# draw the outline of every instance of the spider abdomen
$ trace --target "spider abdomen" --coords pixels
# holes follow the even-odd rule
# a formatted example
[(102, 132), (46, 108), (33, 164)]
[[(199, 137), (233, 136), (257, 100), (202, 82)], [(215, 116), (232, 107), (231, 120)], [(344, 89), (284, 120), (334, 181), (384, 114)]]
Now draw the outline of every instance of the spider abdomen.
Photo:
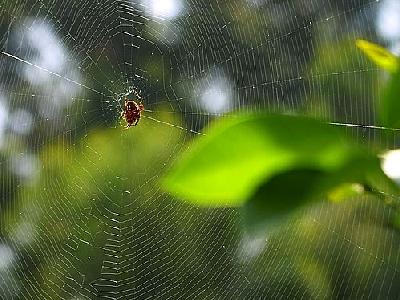
[(122, 114), (125, 119), (126, 123), (127, 123), (126, 128), (137, 125), (140, 119), (142, 111), (144, 110), (144, 108), (143, 104), (139, 103), (139, 104), (132, 100), (125, 100), (124, 110)]

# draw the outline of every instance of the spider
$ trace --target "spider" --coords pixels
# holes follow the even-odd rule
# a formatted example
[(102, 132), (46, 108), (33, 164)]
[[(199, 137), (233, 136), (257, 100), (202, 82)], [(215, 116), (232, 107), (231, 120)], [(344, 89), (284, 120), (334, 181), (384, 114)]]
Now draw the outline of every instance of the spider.
[(141, 114), (144, 109), (144, 105), (140, 102), (138, 103), (132, 100), (125, 99), (124, 109), (121, 113), (121, 115), (125, 120), (127, 124), (124, 129), (127, 129), (132, 126), (136, 126), (140, 120)]

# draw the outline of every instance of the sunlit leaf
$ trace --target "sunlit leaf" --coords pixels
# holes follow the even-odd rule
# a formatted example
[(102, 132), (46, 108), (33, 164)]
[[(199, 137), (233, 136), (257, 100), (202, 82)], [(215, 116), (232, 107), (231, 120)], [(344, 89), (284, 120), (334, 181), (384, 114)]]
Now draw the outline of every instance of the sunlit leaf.
[(390, 72), (396, 72), (398, 65), (398, 58), (388, 50), (376, 44), (369, 42), (365, 40), (357, 40), (356, 43), (357, 47), (363, 51), (375, 64), (384, 69)]

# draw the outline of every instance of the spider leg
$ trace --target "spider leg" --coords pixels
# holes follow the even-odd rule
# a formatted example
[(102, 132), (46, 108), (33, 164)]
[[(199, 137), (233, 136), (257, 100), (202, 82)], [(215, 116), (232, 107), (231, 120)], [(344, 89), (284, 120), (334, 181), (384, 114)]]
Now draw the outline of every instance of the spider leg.
[(140, 114), (139, 114), (135, 122), (135, 126), (139, 123), (141, 116)]
[[(123, 120), (125, 117), (125, 113), (123, 110), (121, 113), (121, 117), (119, 122), (122, 127), (123, 125)], [(126, 129), (128, 128), (127, 125), (123, 128)]]

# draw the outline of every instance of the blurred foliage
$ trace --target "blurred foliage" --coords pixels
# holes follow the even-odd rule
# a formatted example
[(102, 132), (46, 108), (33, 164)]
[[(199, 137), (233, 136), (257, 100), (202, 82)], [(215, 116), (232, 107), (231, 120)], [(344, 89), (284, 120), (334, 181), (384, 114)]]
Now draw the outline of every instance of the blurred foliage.
[[(159, 166), (179, 148), (180, 132), (168, 126), (160, 127), (145, 119), (133, 130), (108, 129), (93, 131), (76, 145), (66, 145), (64, 140), (46, 146), (41, 153), (43, 167), (39, 182), (20, 191), (13, 207), (18, 214), (6, 212), (1, 216), (6, 225), (4, 229), (13, 245), (18, 248), (22, 259), (15, 264), (15, 276), (19, 279), (23, 293), (39, 299), (44, 295), (48, 298), (55, 299), (81, 295), (89, 298), (111, 296), (116, 292), (127, 298), (138, 297), (150, 292), (153, 296), (164, 291), (164, 297), (177, 295), (179, 289), (188, 289), (187, 282), (207, 282), (206, 277), (199, 275), (197, 270), (207, 266), (211, 273), (218, 260), (228, 261), (235, 243), (229, 245), (216, 257), (214, 263), (202, 256), (220, 249), (219, 240), (232, 240), (232, 233), (227, 230), (229, 222), (219, 212), (203, 210), (200, 220), (191, 216), (190, 209), (169, 198), (164, 197), (158, 189), (157, 175), (161, 170)], [(190, 248), (189, 239), (201, 239), (203, 235), (213, 242), (214, 246)], [(130, 286), (125, 293), (112, 283), (116, 281)], [(178, 119), (171, 119), (171, 114), (158, 115), (172, 122), (178, 123)], [(218, 292), (210, 287), (210, 294), (205, 293), (204, 299), (208, 299)], [(190, 249), (190, 259), (182, 261), (180, 257)], [(170, 251), (177, 253), (164, 260), (159, 260), (160, 255), (165, 256)], [(233, 267), (225, 263), (224, 270), (228, 272)], [(127, 279), (135, 277), (134, 283), (130, 284)], [(181, 210), (187, 210), (187, 215), (180, 214)], [(165, 292), (165, 285), (170, 286), (169, 291)], [(152, 266), (141, 270), (145, 265)]]
[(400, 127), (400, 119), (399, 115), (400, 107), (400, 72), (398, 66), (399, 58), (393, 54), (388, 50), (370, 42), (362, 40), (358, 40), (356, 43), (359, 48), (364, 51), (366, 55), (380, 67), (390, 72), (391, 73), (389, 81), (384, 91), (383, 99), (378, 104), (380, 118), (383, 126), (386, 126), (396, 128)]
[[(361, 58), (354, 44), (354, 25), (359, 35), (375, 41), (377, 36), (369, 31), (371, 16), (365, 14), (372, 2), (368, 0), (273, 1), (264, 6), (259, 1), (223, 0), (190, 1), (189, 13), (173, 21), (168, 28), (141, 14), (142, 5), (137, 1), (133, 4), (134, 15), (123, 9), (124, 2), (109, 0), (87, 1), (17, 0), (4, 2), (0, 7), (0, 48), (30, 60), (35, 59), (36, 52), (23, 47), (13, 36), (20, 30), (27, 32), (32, 26), (27, 20), (31, 15), (38, 22), (49, 22), (62, 43), (71, 53), (70, 65), (77, 64), (87, 86), (104, 93), (109, 97), (82, 89), (72, 104), (51, 120), (39, 114), (39, 105), (48, 95), (22, 78), (20, 64), (1, 55), (1, 88), (8, 98), (11, 111), (28, 107), (35, 116), (33, 131), (25, 136), (7, 132), (7, 148), (2, 148), (0, 217), (0, 240), (15, 251), (15, 261), (9, 269), (0, 269), (0, 297), (20, 299), (100, 298), (120, 296), (124, 299), (157, 297), (167, 299), (329, 298), (336, 299), (398, 297), (399, 289), (395, 283), (399, 280), (397, 250), (400, 245), (398, 234), (392, 229), (393, 211), (372, 196), (358, 198), (336, 204), (321, 203), (304, 214), (298, 212), (278, 234), (258, 240), (242, 231), (243, 220), (237, 209), (217, 209), (195, 208), (165, 195), (160, 189), (158, 181), (160, 175), (191, 138), (176, 128), (142, 119), (138, 127), (124, 132), (117, 126), (120, 108), (117, 96), (126, 92), (129, 86), (135, 87), (144, 98), (146, 108), (174, 113), (149, 114), (162, 120), (200, 131), (213, 117), (200, 107), (195, 89), (205, 74), (219, 68), (233, 83), (235, 108), (242, 110), (300, 111), (326, 120), (374, 124), (374, 100), (380, 92), (381, 73), (373, 71), (373, 64)], [(8, 162), (14, 153), (31, 152), (38, 156), (42, 164), (37, 182), (25, 182), (11, 171)], [(365, 144), (372, 142), (394, 146), (398, 135), (381, 140), (375, 132), (362, 128), (349, 130), (347, 134), (359, 136)], [(340, 194), (353, 195), (340, 189)]]
[[(380, 88), (379, 73), (370, 70), (375, 66), (370, 61), (363, 58), (359, 51), (355, 46), (355, 40), (347, 37), (336, 41), (327, 41), (323, 43), (316, 49), (315, 58), (310, 64), (308, 74), (311, 78), (312, 87), (310, 90), (309, 101), (305, 101), (305, 110), (313, 115), (325, 120), (339, 122), (361, 124), (367, 124), (375, 119), (375, 103), (380, 93)], [(337, 55), (341, 53), (344, 55)]]
[(381, 169), (379, 159), (360, 147), (345, 136), (343, 131), (318, 121), (297, 116), (272, 115), (259, 113), (252, 115), (235, 115), (220, 121), (209, 129), (206, 136), (201, 138), (189, 148), (165, 179), (165, 188), (178, 198), (186, 199), (195, 204), (213, 207), (226, 206), (244, 206), (246, 223), (250, 229), (266, 226), (270, 228), (297, 209), (315, 198), (320, 199), (333, 190), (346, 183), (351, 184), (358, 183), (383, 192), (385, 184), (390, 187), (389, 194), (399, 194), (396, 184), (388, 179)]
[[(29, 294), (32, 299), (48, 299), (76, 297), (93, 299), (117, 295), (127, 299), (149, 296), (164, 298), (191, 297), (193, 291), (203, 290), (197, 299), (224, 298), (239, 298), (243, 295), (252, 295), (255, 300), (270, 295), (295, 299), (306, 298), (325, 298), (341, 299), (353, 295), (350, 290), (365, 284), (371, 287), (370, 295), (380, 297), (380, 287), (389, 288), (392, 282), (383, 280), (375, 281), (364, 272), (373, 269), (376, 275), (396, 280), (399, 275), (395, 268), (383, 268), (382, 263), (396, 265), (396, 256), (390, 248), (382, 246), (390, 242), (400, 246), (400, 242), (389, 225), (391, 212), (376, 199), (363, 198), (334, 205), (326, 204), (296, 215), (280, 234), (262, 238), (262, 247), (256, 251), (251, 245), (255, 236), (247, 236), (240, 228), (243, 221), (235, 209), (198, 209), (165, 197), (158, 189), (158, 166), (178, 151), (182, 137), (179, 131), (167, 126), (160, 127), (145, 119), (134, 130), (106, 129), (92, 131), (76, 145), (67, 144), (62, 138), (57, 142), (47, 145), (40, 155), (44, 163), (39, 183), (20, 190), (12, 213), (3, 213), (2, 218), (7, 224), (5, 229), (11, 245), (18, 250), (18, 257), (12, 268), (13, 280), (11, 286), (23, 291), (19, 298)], [(171, 122), (180, 123), (170, 114), (158, 115)], [(303, 251), (303, 245), (307, 245), (307, 251)]]
[[(254, 270), (250, 278), (261, 284), (262, 280), (269, 281), (271, 288), (263, 290), (255, 295), (253, 299), (261, 298), (267, 293), (274, 296), (301, 299), (354, 299), (355, 290), (365, 286), (365, 291), (359, 294), (361, 299), (363, 295), (376, 299), (382, 298), (382, 290), (386, 290), (384, 298), (391, 299), (396, 299), (398, 290), (389, 283), (400, 279), (397, 271), (396, 252), (388, 249), (388, 242), (395, 248), (400, 244), (399, 236), (389, 224), (389, 219), (393, 216), (384, 203), (379, 201), (374, 196), (364, 196), (339, 204), (325, 203), (313, 210), (308, 209), (294, 217), (288, 226), (280, 232), (279, 237), (273, 236), (268, 239), (262, 255), (253, 261), (250, 269)], [(304, 251), (304, 242), (306, 245), (307, 251)], [(288, 281), (294, 283), (285, 286)], [(291, 277), (286, 281), (281, 278)]]

